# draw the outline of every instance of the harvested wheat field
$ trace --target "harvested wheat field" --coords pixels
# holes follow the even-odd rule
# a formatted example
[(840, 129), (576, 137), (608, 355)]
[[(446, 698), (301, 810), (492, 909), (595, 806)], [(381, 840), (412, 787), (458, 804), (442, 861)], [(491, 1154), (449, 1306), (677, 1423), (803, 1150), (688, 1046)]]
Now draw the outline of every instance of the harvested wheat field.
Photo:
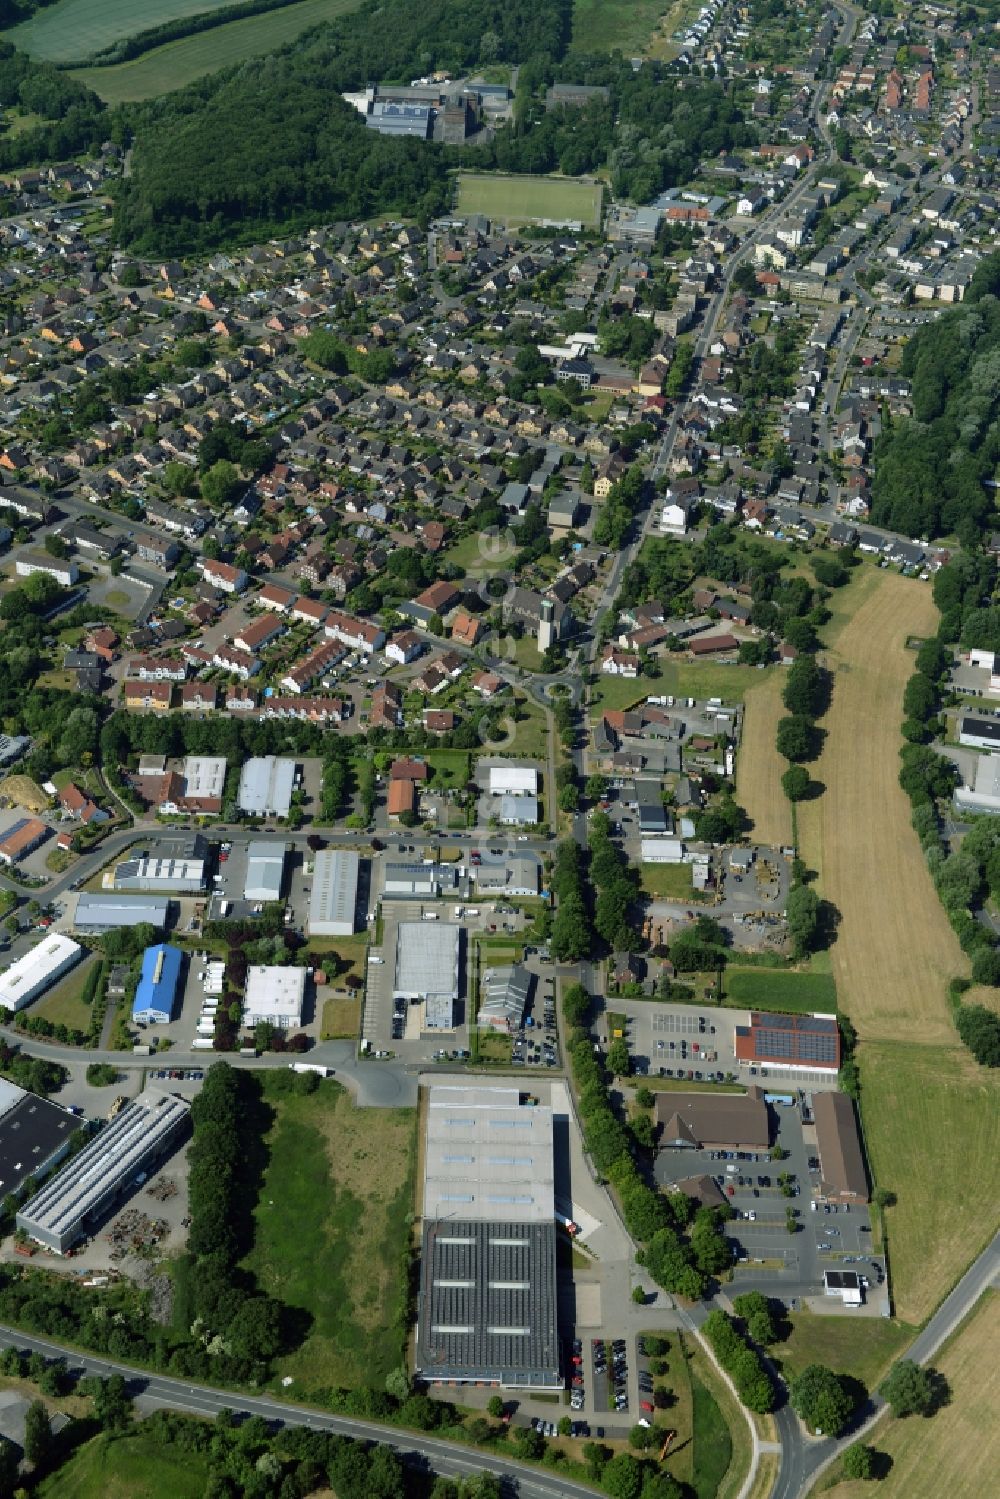
[[(930, 1418), (885, 1419), (866, 1438), (870, 1445), (892, 1457), (892, 1466), (885, 1480), (874, 1487), (886, 1499), (938, 1499), (942, 1495), (980, 1496), (996, 1491), (996, 1421), (1000, 1403), (1000, 1367), (995, 1352), (1000, 1334), (1000, 1294), (988, 1291), (967, 1321), (931, 1364), (947, 1378), (952, 1400)], [(857, 1499), (872, 1491), (873, 1484), (857, 1481), (840, 1483), (828, 1492), (830, 1499)]]
[(834, 674), (833, 703), (823, 723), (827, 736), (822, 755), (811, 771), (827, 788), (825, 796), (799, 808), (800, 846), (807, 864), (820, 871), (820, 890), (839, 910), (842, 922), (831, 954), (840, 1005), (866, 1040), (910, 1038), (926, 1043), (954, 1044), (956, 1039), (944, 995), (950, 978), (968, 973), (968, 965), (939, 902), (910, 822), (910, 805), (898, 782), (902, 693), (914, 663), (906, 638), (933, 633), (939, 619), (928, 586), (882, 571), (824, 658)]
[(737, 800), (746, 810), (753, 824), (752, 835), (754, 841), (777, 847), (788, 845), (792, 840), (791, 808), (781, 786), (781, 777), (788, 764), (774, 746), (777, 725), (784, 712), (781, 696), (785, 678), (783, 674), (772, 672), (758, 685), (753, 686), (745, 695), (744, 716), (737, 767)]

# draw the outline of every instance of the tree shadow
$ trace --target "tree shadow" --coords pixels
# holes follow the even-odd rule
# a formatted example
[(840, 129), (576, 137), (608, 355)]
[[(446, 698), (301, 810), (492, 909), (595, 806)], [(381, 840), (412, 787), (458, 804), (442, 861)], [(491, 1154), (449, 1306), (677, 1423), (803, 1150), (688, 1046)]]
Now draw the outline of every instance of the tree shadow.
[(931, 1403), (926, 1413), (926, 1417), (930, 1417), (951, 1403), (952, 1391), (947, 1379), (939, 1370), (927, 1368), (926, 1372), (931, 1391)]
[(797, 799), (801, 802), (809, 802), (817, 800), (826, 793), (826, 784), (821, 781), (814, 779), (810, 779), (808, 786), (804, 794)]
[(825, 950), (832, 946), (836, 940), (842, 918), (839, 910), (830, 900), (822, 899), (818, 903), (817, 915), (816, 938), (814, 944), (814, 950)]
[(876, 1449), (871, 1449), (873, 1479), (880, 1482), (885, 1480), (889, 1475), (893, 1467), (893, 1460), (890, 1454)]

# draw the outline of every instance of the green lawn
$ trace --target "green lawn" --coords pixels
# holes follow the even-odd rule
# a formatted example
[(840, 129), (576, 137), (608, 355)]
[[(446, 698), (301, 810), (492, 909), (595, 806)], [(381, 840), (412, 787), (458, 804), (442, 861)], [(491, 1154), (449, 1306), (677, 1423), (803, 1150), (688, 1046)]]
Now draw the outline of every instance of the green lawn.
[(506, 176), (463, 172), (458, 175), (457, 210), (461, 214), (480, 213), (513, 226), (545, 219), (581, 221), (587, 227), (600, 227), (602, 200), (602, 185), (566, 178), (538, 176)]
[(57, 0), (56, 4), (39, 9), (31, 18), (8, 31), (5, 37), (23, 51), (56, 63), (83, 61), (114, 42), (167, 21), (219, 9), (232, 0), (144, 0), (141, 5), (134, 0)]
[(380, 1388), (388, 1372), (400, 1363), (408, 1328), (401, 1324), (407, 1293), (402, 1263), (409, 1244), (408, 1216), (412, 1209), (416, 1114), (413, 1110), (356, 1109), (348, 1093), (329, 1081), (311, 1095), (276, 1094), (265, 1075), (264, 1094), (276, 1114), (266, 1139), (269, 1159), (255, 1212), (255, 1243), (245, 1264), (263, 1290), (311, 1315), (312, 1328), (295, 1352), (278, 1361), (277, 1377), (292, 1376), (289, 1394), (304, 1394), (327, 1386), (369, 1383)]
[(694, 1448), (694, 1490), (699, 1499), (715, 1499), (732, 1459), (732, 1441), (729, 1428), (713, 1395), (692, 1370), (691, 1375), (693, 1444)]
[(916, 1334), (916, 1329), (896, 1320), (819, 1315), (802, 1310), (789, 1317), (792, 1329), (789, 1339), (770, 1350), (787, 1378), (797, 1376), (808, 1364), (819, 1361), (839, 1373), (853, 1375), (872, 1389), (895, 1359), (901, 1355)]
[(514, 722), (515, 739), (510, 748), (515, 755), (528, 759), (545, 761), (549, 744), (545, 715), (541, 707), (531, 702), (526, 701), (518, 704), (519, 712), (524, 715)]
[(649, 896), (682, 899), (691, 899), (693, 894), (691, 865), (687, 864), (653, 864), (645, 863), (640, 866), (641, 889)]
[(802, 972), (754, 967), (742, 968), (731, 966), (726, 969), (724, 981), (727, 1002), (755, 1009), (767, 1009), (788, 1013), (835, 1013), (837, 1008), (836, 986), (831, 974)]
[(585, 52), (599, 52), (619, 49), (627, 56), (643, 54), (660, 18), (671, 8), (667, 0), (574, 0), (572, 42), (576, 49)]
[[(78, 69), (72, 74), (110, 104), (148, 99), (182, 87), (204, 75), (278, 49), (308, 29), (358, 8), (362, 0), (303, 0), (278, 10), (229, 22), (208, 31), (170, 42), (127, 62), (110, 67)], [(209, 9), (209, 4), (198, 4), (197, 9)]]
[(95, 957), (90, 957), (79, 964), (65, 977), (32, 1006), (31, 1013), (45, 1018), (55, 1024), (62, 1024), (86, 1032), (90, 1024), (91, 1008), (83, 1003), (80, 998), (93, 965), (99, 960)]
[(150, 1441), (138, 1431), (110, 1441), (102, 1436), (95, 1437), (77, 1450), (66, 1463), (33, 1490), (39, 1499), (201, 1499), (208, 1489), (209, 1465), (204, 1455), (188, 1450), (174, 1452), (162, 1444)]

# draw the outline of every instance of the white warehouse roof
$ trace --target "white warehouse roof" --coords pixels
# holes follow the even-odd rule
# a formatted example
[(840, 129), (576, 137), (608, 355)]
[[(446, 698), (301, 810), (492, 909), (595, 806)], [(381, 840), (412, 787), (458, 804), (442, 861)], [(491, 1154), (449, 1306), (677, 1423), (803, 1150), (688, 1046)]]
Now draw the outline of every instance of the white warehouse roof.
[(426, 1154), (423, 1214), (425, 1220), (454, 1218), (494, 1222), (551, 1224), (554, 1217), (553, 1117), (551, 1107), (522, 1105), (518, 1088), (433, 1086), (430, 1091), (426, 1130)]
[(489, 789), (491, 794), (497, 795), (509, 794), (538, 796), (538, 770), (532, 767), (514, 766), (491, 766), (489, 772), (490, 778)]
[(249, 815), (287, 817), (290, 809), (297, 763), (291, 758), (280, 758), (272, 755), (248, 759), (242, 767), (238, 795), (238, 803), (241, 810)]
[(306, 968), (290, 966), (251, 966), (247, 973), (243, 1019), (244, 1026), (252, 1027), (259, 1021), (268, 1021), (280, 1028), (296, 1027), (301, 1025), (305, 988)]
[(18, 1010), (27, 1004), (77, 962), (84, 950), (79, 944), (60, 934), (51, 934), (0, 975), (0, 1006), (8, 1010)]

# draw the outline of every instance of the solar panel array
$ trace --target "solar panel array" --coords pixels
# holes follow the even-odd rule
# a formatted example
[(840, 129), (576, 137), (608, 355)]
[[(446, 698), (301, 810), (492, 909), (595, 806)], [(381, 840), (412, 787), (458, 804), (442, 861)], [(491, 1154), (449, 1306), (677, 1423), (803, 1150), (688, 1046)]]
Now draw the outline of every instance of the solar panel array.
[(752, 1017), (751, 1034), (753, 1038), (756, 1055), (778, 1061), (805, 1062), (834, 1066), (839, 1063), (839, 1038), (836, 1021), (819, 1016), (790, 1016), (756, 1012)]

